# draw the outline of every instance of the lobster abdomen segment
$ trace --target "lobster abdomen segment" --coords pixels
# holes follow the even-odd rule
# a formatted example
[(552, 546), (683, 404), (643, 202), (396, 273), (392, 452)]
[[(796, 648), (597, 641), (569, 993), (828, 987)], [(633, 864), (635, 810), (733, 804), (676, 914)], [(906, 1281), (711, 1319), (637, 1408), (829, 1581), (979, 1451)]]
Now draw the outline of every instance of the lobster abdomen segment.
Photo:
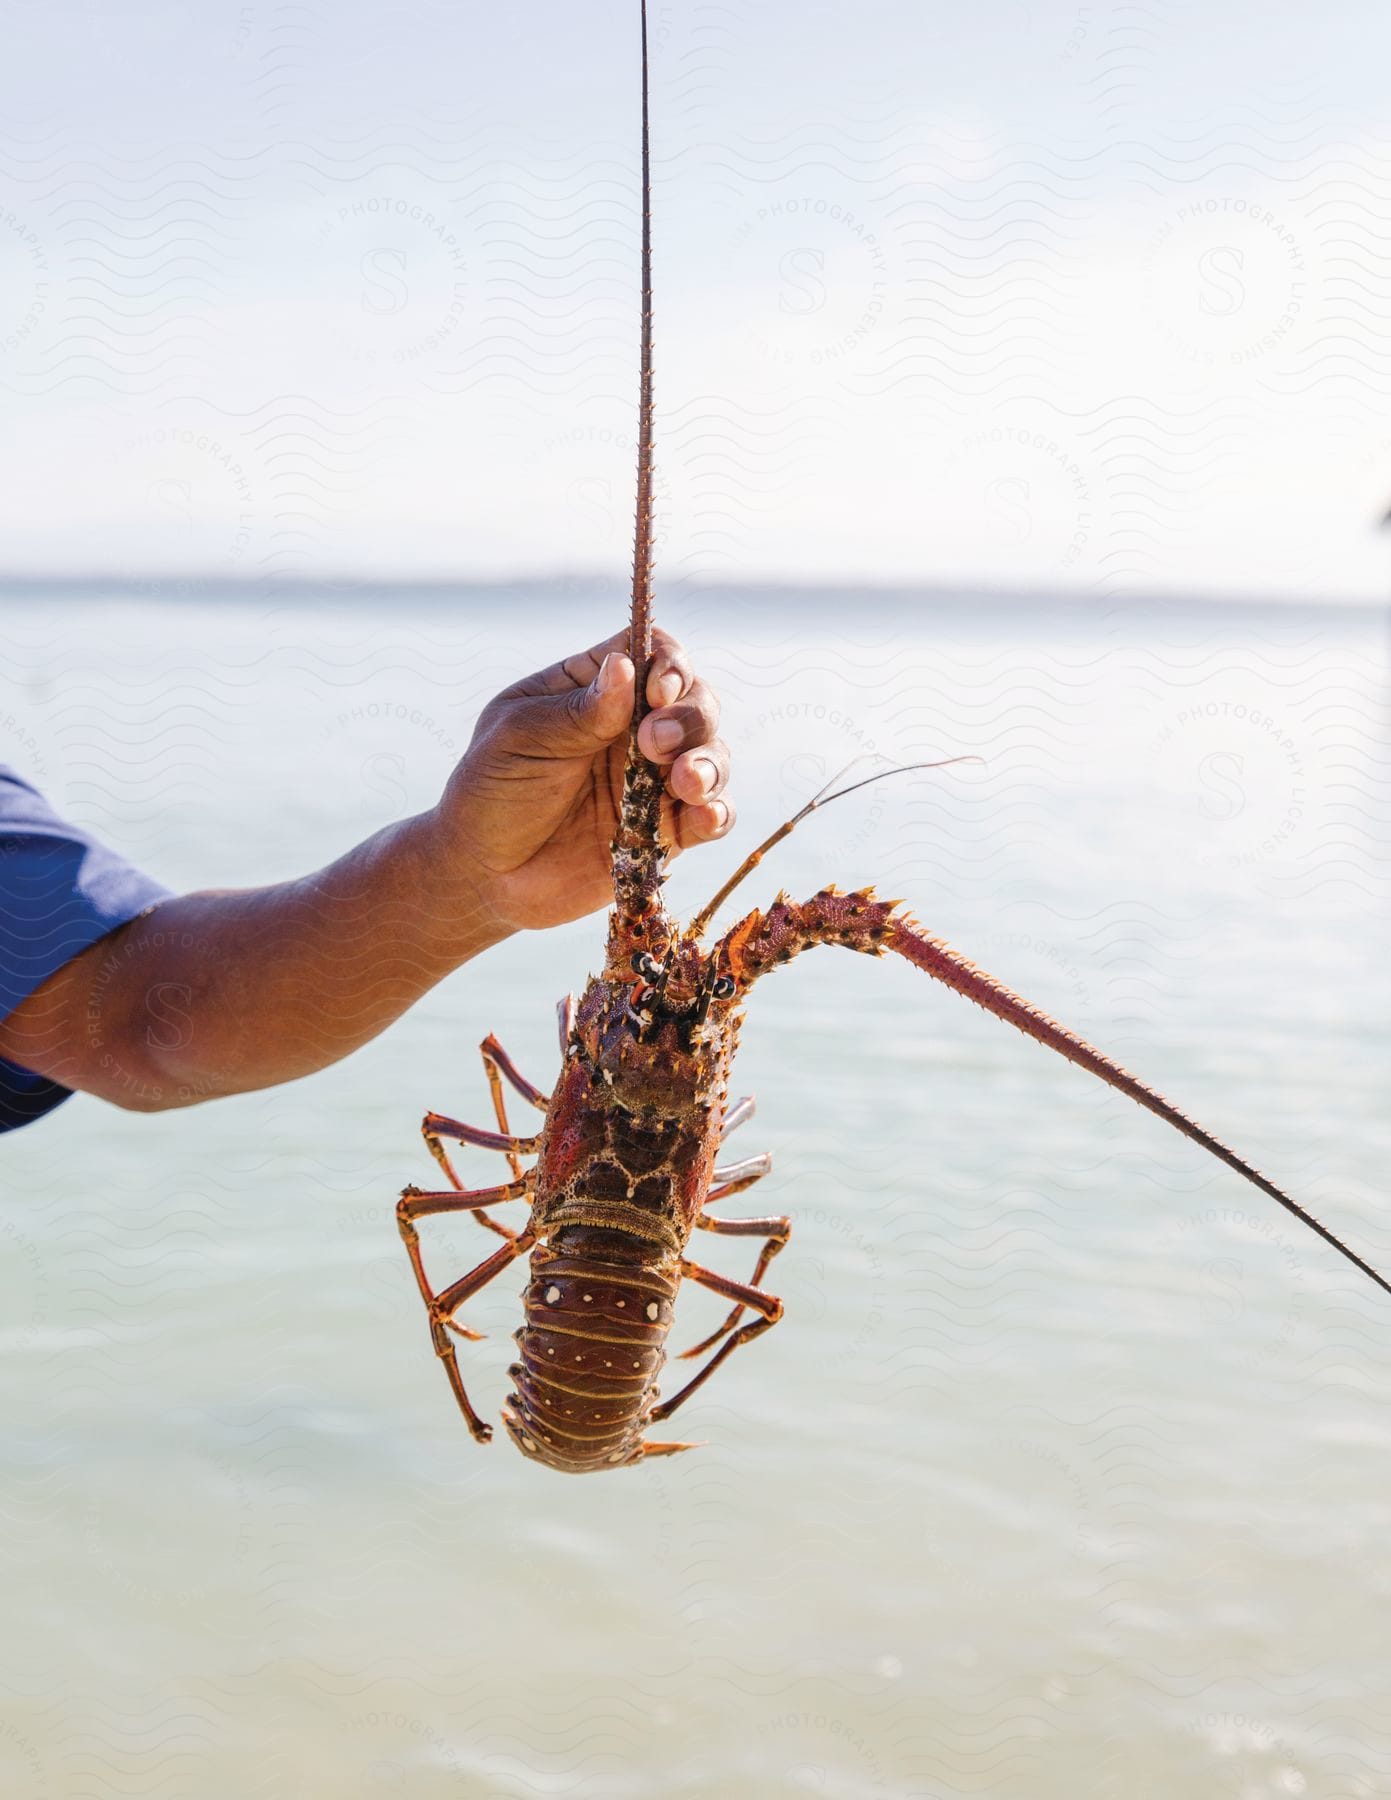
[(535, 1249), (524, 1299), (526, 1323), (514, 1335), (521, 1355), (510, 1371), (516, 1387), (501, 1415), (513, 1439), (524, 1454), (560, 1471), (594, 1472), (642, 1458), (643, 1434), (652, 1410), (681, 1277), (678, 1259), (624, 1235), (598, 1228), (572, 1227), (557, 1232), (552, 1244)]

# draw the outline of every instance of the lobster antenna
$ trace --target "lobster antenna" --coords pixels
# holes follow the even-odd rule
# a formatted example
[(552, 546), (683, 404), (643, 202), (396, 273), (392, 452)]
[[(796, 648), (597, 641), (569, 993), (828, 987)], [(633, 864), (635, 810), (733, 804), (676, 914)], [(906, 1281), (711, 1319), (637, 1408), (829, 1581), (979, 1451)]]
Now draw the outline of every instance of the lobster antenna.
[(913, 920), (904, 918), (893, 922), (886, 945), (940, 982), (1129, 1097), (1238, 1173), (1309, 1228), (1382, 1289), (1391, 1294), (1391, 1282), (1306, 1209), (1152, 1088), (951, 949), (945, 942), (922, 931)]
[(719, 908), (734, 890), (759, 864), (767, 852), (791, 833), (795, 827), (816, 810), (873, 783), (905, 773), (947, 766), (963, 762), (982, 762), (982, 758), (972, 755), (963, 755), (932, 762), (898, 766), (878, 772), (844, 787), (837, 786), (861, 762), (888, 760), (880, 753), (868, 753), (853, 759), (798, 811), (757, 846), (690, 923), (687, 935), (698, 940)]
[(635, 668), (634, 732), (647, 710), (646, 680), (651, 654), (651, 616), (652, 542), (651, 519), (654, 408), (653, 391), (651, 216), (648, 25), (646, 0), (641, 0), (641, 316), (636, 519), (629, 652)]
[(653, 349), (648, 26), (646, 0), (641, 0), (641, 303), (636, 516), (629, 649), (634, 668), (634, 698), (613, 862), (616, 924), (633, 921), (659, 906), (665, 848), (660, 840), (664, 773), (642, 753), (638, 744), (638, 729), (648, 710), (646, 691), (652, 640)]

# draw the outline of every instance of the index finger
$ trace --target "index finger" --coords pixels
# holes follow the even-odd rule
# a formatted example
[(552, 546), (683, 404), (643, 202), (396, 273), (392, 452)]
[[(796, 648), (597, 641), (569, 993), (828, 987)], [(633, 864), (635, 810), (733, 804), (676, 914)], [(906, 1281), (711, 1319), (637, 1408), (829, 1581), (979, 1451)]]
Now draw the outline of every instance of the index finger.
[[(679, 640), (660, 627), (653, 627), (652, 652), (647, 675), (646, 692), (648, 705), (655, 709), (670, 705), (687, 695), (694, 684), (695, 678), (689, 654)], [(568, 660), (568, 665), (593, 667), (585, 680), (591, 679), (606, 653), (611, 651), (628, 652), (628, 632), (626, 628), (579, 656)]]
[[(588, 686), (597, 674), (605, 656), (612, 652), (628, 654), (628, 632), (625, 628), (598, 644), (570, 656), (516, 685), (517, 690), (550, 695)], [(661, 628), (654, 626), (651, 657), (646, 686), (648, 706), (655, 709), (670, 705), (687, 695), (695, 681), (688, 653), (680, 642)]]
[(679, 641), (660, 628), (654, 628), (651, 659), (646, 686), (648, 704), (654, 708), (669, 706), (687, 695), (693, 685), (694, 677), (688, 653)]

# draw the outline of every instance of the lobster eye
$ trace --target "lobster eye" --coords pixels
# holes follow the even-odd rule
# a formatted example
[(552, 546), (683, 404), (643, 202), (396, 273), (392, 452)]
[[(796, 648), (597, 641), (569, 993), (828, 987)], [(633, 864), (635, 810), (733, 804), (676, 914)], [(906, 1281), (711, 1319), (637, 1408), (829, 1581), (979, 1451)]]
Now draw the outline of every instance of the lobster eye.
[(631, 966), (634, 972), (644, 976), (651, 981), (661, 974), (661, 966), (648, 951), (638, 951), (631, 957)]
[(736, 983), (731, 977), (722, 975), (716, 978), (711, 988), (712, 996), (718, 1000), (726, 1000), (732, 998), (736, 992)]

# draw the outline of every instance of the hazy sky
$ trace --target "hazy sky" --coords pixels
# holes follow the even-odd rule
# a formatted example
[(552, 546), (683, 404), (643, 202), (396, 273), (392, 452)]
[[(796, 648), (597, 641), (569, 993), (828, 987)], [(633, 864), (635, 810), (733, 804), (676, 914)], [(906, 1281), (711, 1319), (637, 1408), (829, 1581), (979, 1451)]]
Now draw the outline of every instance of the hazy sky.
[[(1168, 5), (659, 4), (653, 4), (661, 568), (666, 577), (882, 579), (1382, 597), (1391, 578), (1391, 542), (1373, 529), (1391, 496), (1391, 133), (1384, 98), (1391, 28), (1382, 5)], [(510, 575), (620, 568), (630, 553), (636, 310), (636, 5), (593, 3), (118, 6), (11, 2), (0, 92), (0, 512), (8, 570)]]

